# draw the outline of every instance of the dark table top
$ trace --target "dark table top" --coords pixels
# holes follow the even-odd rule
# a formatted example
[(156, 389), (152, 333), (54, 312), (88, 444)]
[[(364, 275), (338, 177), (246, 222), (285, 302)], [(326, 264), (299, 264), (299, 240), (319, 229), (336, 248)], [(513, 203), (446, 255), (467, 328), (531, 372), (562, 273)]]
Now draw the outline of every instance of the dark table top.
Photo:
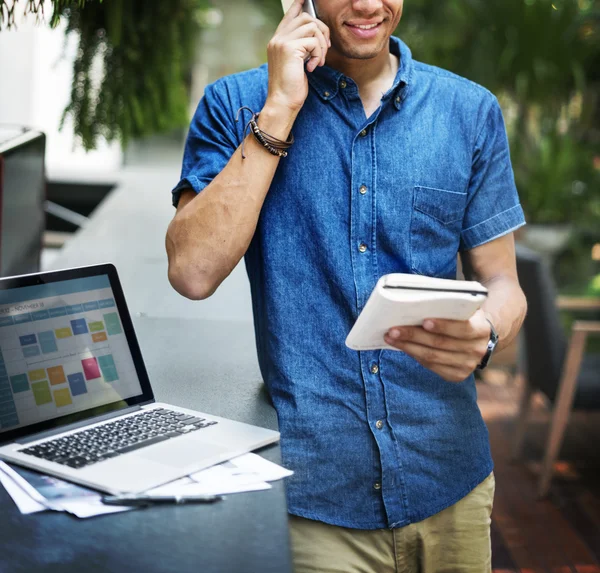
[[(20, 513), (4, 489), (0, 487), (0, 572), (125, 572), (282, 573), (291, 572), (291, 567), (284, 482), (273, 482), (271, 490), (230, 495), (223, 501), (212, 505), (164, 506), (80, 520), (66, 514), (50, 512), (25, 516)], [(54, 265), (58, 268), (111, 260), (128, 277), (123, 283), (141, 348), (157, 400), (275, 429), (278, 422), (259, 373), (249, 307), (240, 304), (235, 316), (245, 313), (242, 320), (211, 320), (203, 317), (232, 316), (219, 310), (219, 301), (204, 301), (199, 312), (188, 312), (188, 307), (172, 297), (166, 277), (155, 268), (166, 268), (163, 243), (165, 229), (137, 222), (139, 234), (134, 238), (130, 234), (132, 224), (127, 224), (136, 211), (135, 192), (145, 187), (136, 175), (135, 188), (124, 186), (116, 190), (88, 227), (77, 235)], [(165, 221), (173, 215), (166, 202), (144, 203), (145, 213)], [(269, 460), (280, 463), (280, 448), (276, 444), (258, 452)], [(230, 295), (242, 291), (242, 298), (247, 297), (247, 285), (240, 281), (228, 286)], [(156, 177), (147, 177), (146, 200), (151, 183)], [(156, 244), (156, 253), (148, 252), (148, 244)], [(159, 309), (152, 305), (153, 300), (160, 301)], [(97, 247), (103, 240), (105, 249)]]

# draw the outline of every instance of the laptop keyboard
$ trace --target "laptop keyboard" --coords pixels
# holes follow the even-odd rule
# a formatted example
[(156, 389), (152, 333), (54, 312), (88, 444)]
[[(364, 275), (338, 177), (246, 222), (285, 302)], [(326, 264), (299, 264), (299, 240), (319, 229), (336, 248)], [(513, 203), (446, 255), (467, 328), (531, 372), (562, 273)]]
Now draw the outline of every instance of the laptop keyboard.
[(80, 468), (176, 437), (217, 424), (217, 422), (162, 408), (158, 408), (132, 415), (122, 419), (38, 444), (18, 451), (26, 454), (74, 468)]

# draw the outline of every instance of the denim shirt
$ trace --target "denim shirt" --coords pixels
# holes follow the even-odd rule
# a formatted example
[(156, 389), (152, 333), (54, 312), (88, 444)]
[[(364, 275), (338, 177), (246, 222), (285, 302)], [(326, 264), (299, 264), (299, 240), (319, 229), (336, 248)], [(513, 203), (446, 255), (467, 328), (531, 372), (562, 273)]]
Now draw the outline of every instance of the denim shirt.
[[(397, 272), (456, 278), (458, 251), (469, 250), (512, 231), (525, 223), (514, 182), (503, 118), (496, 98), (484, 88), (448, 72), (413, 60), (407, 45), (391, 37), (390, 48), (401, 60), (394, 84), (382, 98), (380, 108), (367, 119), (354, 80), (326, 66), (309, 73), (309, 95), (293, 127), (295, 143), (276, 171), (245, 260), (251, 288), (259, 365), (278, 414), (283, 463), (296, 473), (287, 481), (288, 509), (292, 514), (350, 528), (372, 529), (397, 527), (429, 517), (460, 500), (492, 472), (488, 433), (478, 408), (473, 375), (460, 383), (447, 382), (402, 352), (392, 350), (357, 352), (346, 347), (344, 340), (381, 274)], [(191, 124), (183, 160), (182, 179), (172, 192), (175, 205), (183, 187), (200, 193), (226, 165), (243, 138), (244, 122), (234, 120), (241, 105), (260, 111), (267, 96), (268, 69), (264, 66), (218, 80), (207, 88)]]

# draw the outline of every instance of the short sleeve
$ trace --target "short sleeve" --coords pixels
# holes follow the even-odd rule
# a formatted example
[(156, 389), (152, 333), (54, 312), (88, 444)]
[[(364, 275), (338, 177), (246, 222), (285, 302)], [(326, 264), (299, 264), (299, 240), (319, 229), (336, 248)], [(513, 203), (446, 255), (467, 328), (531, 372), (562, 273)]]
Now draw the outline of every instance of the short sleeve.
[(176, 208), (182, 190), (190, 188), (199, 193), (223, 170), (239, 145), (234, 116), (227, 98), (218, 93), (224, 90), (218, 82), (207, 86), (191, 122), (185, 146), (180, 182), (172, 189), (173, 204)]
[(468, 189), (468, 201), (461, 234), (460, 251), (469, 250), (515, 230), (526, 223), (519, 200), (514, 178), (506, 130), (501, 110), (496, 98), (492, 96), (493, 100), (476, 140), (473, 157), (471, 176)]

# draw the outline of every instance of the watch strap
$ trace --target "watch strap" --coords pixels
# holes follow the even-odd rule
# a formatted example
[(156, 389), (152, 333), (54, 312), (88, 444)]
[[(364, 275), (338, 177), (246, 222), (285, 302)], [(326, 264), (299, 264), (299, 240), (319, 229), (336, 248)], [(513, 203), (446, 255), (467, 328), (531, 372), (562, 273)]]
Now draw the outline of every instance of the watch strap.
[(477, 368), (478, 370), (482, 370), (487, 367), (493, 353), (498, 343), (499, 338), (497, 333), (491, 321), (486, 318), (486, 319), (490, 326), (490, 338), (488, 342), (487, 350), (480, 363)]

